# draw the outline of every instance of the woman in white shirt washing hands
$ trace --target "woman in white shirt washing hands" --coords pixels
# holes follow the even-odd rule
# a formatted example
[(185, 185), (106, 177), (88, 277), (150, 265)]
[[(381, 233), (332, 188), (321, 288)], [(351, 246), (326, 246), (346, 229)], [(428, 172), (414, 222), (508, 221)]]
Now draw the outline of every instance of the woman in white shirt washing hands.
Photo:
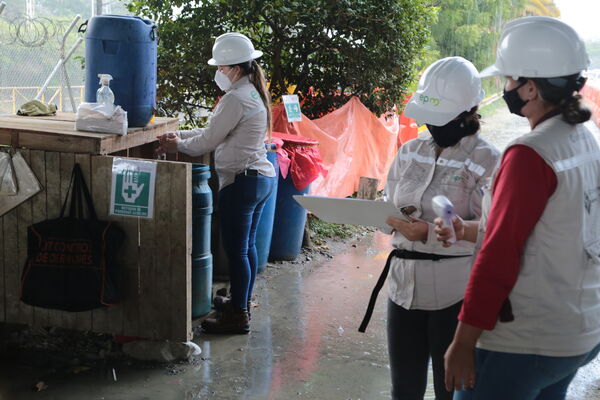
[(267, 160), (265, 145), (266, 133), (271, 130), (270, 94), (267, 90), (263, 71), (255, 60), (263, 54), (255, 49), (250, 40), (244, 35), (237, 33), (227, 33), (217, 38), (213, 47), (213, 56), (208, 63), (217, 67), (215, 82), (226, 93), (216, 107), (207, 128), (180, 131), (159, 136), (160, 145), (159, 153), (180, 152), (195, 156), (215, 151), (215, 165), (219, 181), (219, 198), (221, 232), (225, 251), (229, 259), (231, 298), (215, 298), (215, 305), (220, 311), (216, 319), (208, 319), (201, 325), (206, 333), (249, 333), (249, 309), (258, 263), (255, 243), (257, 225), (266, 201), (273, 190), (277, 178), (272, 164)]

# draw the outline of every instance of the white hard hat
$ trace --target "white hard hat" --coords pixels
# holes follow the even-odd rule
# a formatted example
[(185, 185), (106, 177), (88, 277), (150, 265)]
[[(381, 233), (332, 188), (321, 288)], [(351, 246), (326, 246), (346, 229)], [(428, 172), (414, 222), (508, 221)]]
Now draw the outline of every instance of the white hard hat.
[(590, 62), (583, 40), (571, 26), (555, 18), (534, 16), (521, 18), (508, 22), (505, 26), (498, 45), (495, 64), (482, 71), (481, 77), (500, 75), (514, 77), (537, 78), (535, 77), (546, 78), (561, 77), (579, 73), (589, 68)]
[(484, 94), (478, 72), (474, 65), (469, 61), (461, 57), (447, 57), (434, 62), (425, 70), (419, 81), (417, 90), (407, 105), (403, 114), (419, 122), (437, 126), (445, 125), (463, 112), (471, 110), (474, 106), (478, 105), (483, 98)]
[(263, 55), (263, 52), (254, 49), (253, 45), (249, 38), (242, 34), (234, 32), (222, 34), (216, 39), (212, 49), (212, 57), (208, 62), (209, 65), (233, 65), (256, 59)]

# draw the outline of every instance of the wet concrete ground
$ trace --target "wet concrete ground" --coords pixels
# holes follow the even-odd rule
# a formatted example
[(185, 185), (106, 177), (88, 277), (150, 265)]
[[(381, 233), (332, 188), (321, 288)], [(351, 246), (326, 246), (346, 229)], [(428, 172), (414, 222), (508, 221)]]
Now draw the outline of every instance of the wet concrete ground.
[(389, 238), (378, 234), (366, 238), (354, 247), (347, 243), (349, 251), (323, 263), (313, 264), (280, 264), (271, 267), (259, 277), (256, 300), (257, 306), (253, 309), (252, 332), (248, 335), (226, 336), (199, 334), (194, 340), (202, 349), (202, 354), (189, 364), (176, 366), (176, 371), (155, 365), (149, 369), (124, 365), (115, 366), (118, 381), (114, 381), (99, 367), (77, 374), (58, 373), (45, 376), (46, 390), (35, 393), (30, 389), (40, 378), (41, 370), (31, 366), (4, 365), (0, 380), (0, 400), (52, 399), (69, 400), (92, 399), (121, 400), (158, 399), (162, 400), (199, 399), (332, 399), (389, 399), (389, 374), (384, 326), (386, 296), (382, 294), (367, 334), (356, 332), (370, 292), (389, 250)]
[[(188, 363), (167, 366), (114, 364), (117, 381), (100, 366), (77, 374), (58, 372), (43, 377), (48, 389), (35, 393), (30, 389), (40, 377), (41, 370), (29, 366), (4, 364), (0, 380), (0, 400), (88, 400), (189, 400), (193, 399), (244, 400), (272, 400), (305, 399), (330, 400), (373, 400), (390, 398), (389, 372), (385, 331), (385, 287), (381, 294), (370, 325), (365, 335), (357, 331), (369, 295), (389, 251), (389, 237), (376, 232), (353, 245), (347, 243), (348, 250), (327, 261), (303, 264), (282, 264), (271, 267), (259, 277), (256, 300), (257, 306), (253, 310), (252, 332), (248, 335), (224, 336), (200, 334), (194, 340), (202, 349), (202, 354)], [(580, 371), (569, 395), (569, 400), (585, 400), (600, 399), (600, 362)], [(431, 384), (425, 399), (433, 399)]]

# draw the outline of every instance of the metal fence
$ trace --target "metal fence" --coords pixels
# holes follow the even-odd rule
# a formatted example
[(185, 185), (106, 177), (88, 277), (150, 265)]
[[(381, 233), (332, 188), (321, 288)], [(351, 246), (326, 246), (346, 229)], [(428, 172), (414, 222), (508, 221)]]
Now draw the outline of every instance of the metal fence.
[[(35, 98), (40, 89), (47, 83), (48, 87), (39, 99), (45, 102), (56, 104), (59, 110), (72, 112), (83, 98), (85, 49), (83, 44), (75, 46), (77, 42), (82, 40), (83, 35), (77, 32), (77, 27), (86, 20), (97, 14), (108, 13), (127, 14), (124, 3), (118, 0), (63, 0), (59, 2), (48, 0), (0, 0), (7, 3), (0, 17), (0, 114), (15, 113), (21, 104)], [(65, 64), (65, 68), (57, 68), (57, 64), (62, 55), (69, 53), (71, 48), (75, 48), (71, 57)], [(75, 28), (66, 35), (77, 14), (82, 18), (76, 23)], [(71, 105), (67, 91), (70, 84), (75, 107)]]
[[(16, 114), (17, 110), (19, 109), (20, 105), (34, 98), (41, 88), (33, 86), (18, 86), (13, 87), (0, 87), (0, 114)], [(40, 100), (46, 103), (52, 103), (56, 105), (59, 111), (72, 111), (68, 97), (67, 88), (60, 86), (51, 86), (42, 94)], [(77, 105), (84, 99), (84, 86), (71, 86), (71, 95)]]

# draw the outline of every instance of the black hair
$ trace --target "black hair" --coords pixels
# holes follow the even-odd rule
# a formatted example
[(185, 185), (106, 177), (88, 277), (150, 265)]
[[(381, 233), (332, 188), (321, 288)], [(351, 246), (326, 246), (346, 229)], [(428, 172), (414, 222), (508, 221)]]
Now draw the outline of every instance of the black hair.
[(582, 103), (582, 96), (577, 93), (585, 84), (586, 79), (579, 74), (575, 74), (566, 76), (554, 78), (528, 78), (537, 84), (541, 99), (546, 102), (558, 106), (565, 121), (572, 125), (588, 121), (591, 117), (591, 110)]
[(475, 135), (480, 129), (481, 121), (481, 116), (478, 112), (478, 106), (474, 106), (473, 108), (460, 114), (457, 118), (463, 120), (465, 124), (465, 130), (466, 136)]

